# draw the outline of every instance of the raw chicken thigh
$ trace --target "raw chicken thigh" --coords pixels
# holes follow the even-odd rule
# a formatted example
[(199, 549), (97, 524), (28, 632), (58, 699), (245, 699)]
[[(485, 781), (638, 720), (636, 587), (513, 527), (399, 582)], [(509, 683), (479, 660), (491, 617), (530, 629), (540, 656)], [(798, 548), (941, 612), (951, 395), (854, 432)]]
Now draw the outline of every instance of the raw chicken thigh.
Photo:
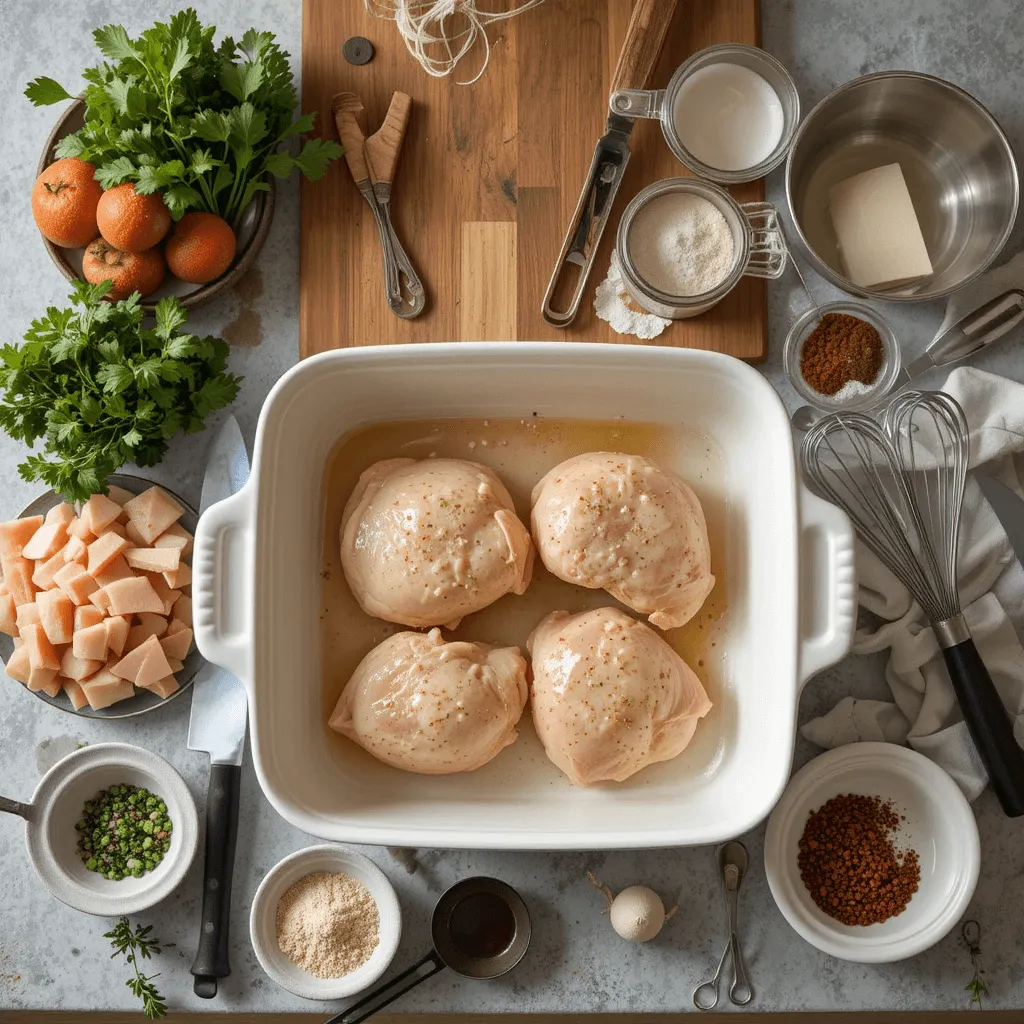
[(453, 629), (464, 616), (482, 609), (509, 592), (523, 594), (530, 580), (534, 552), (528, 531), (515, 514), (512, 498), (492, 470), (474, 462), (451, 459), (416, 460), (399, 458), (377, 462), (362, 474), (344, 510), (341, 531), (341, 561), (349, 585), (364, 612), (383, 619), (413, 627), (446, 625)]
[(682, 625), (695, 615), (714, 586), (706, 524), (700, 503), (690, 487), (678, 477), (641, 456), (598, 452), (573, 457), (552, 469), (533, 489), (532, 534), (545, 567), (560, 579), (591, 589), (601, 588), (664, 630)]
[(389, 637), (362, 659), (345, 688), (330, 719), (330, 726), (355, 741), (380, 761), (401, 769), (424, 774), (443, 774), (475, 770), (488, 762), (517, 738), (517, 726), (527, 700), (526, 661), (518, 648), (500, 648), (477, 642), (445, 642), (438, 628), (426, 634), (407, 631)]
[(534, 630), (527, 643), (532, 659), (531, 701), (534, 726), (549, 759), (576, 785), (589, 785), (608, 780), (623, 781), (650, 764), (675, 758), (690, 743), (699, 720), (713, 707), (695, 673), (654, 630), (614, 607), (606, 607), (576, 614), (560, 611), (549, 614)]

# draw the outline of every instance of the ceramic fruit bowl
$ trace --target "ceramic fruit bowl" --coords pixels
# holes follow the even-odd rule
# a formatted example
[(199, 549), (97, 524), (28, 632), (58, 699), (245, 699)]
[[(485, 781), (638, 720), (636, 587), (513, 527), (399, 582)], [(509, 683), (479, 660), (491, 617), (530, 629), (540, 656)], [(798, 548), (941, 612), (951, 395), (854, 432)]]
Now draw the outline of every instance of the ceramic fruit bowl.
[[(63, 711), (83, 717), (97, 719), (115, 719), (133, 717), (162, 706), (188, 690), (204, 660), (194, 643), (181, 671), (175, 674), (180, 687), (166, 698), (149, 690), (138, 688), (133, 696), (96, 711), (87, 705), (76, 710), (64, 692), (52, 697), (41, 691), (25, 690), (45, 702)], [(129, 474), (113, 474), (107, 478), (109, 484), (138, 494), (153, 486), (153, 481)], [(18, 518), (44, 514), (63, 500), (51, 490), (35, 499), (19, 513)], [(199, 517), (192, 507), (173, 491), (161, 484), (162, 488), (185, 510), (179, 522), (188, 532), (194, 535)], [(13, 638), (0, 632), (0, 657), (5, 665), (14, 650)]]
[[(275, 207), (275, 191), (273, 179), (269, 179), (270, 191), (259, 193), (243, 212), (236, 229), (237, 247), (235, 259), (224, 275), (204, 285), (192, 285), (168, 275), (159, 289), (145, 298), (141, 306), (147, 314), (152, 315), (158, 299), (175, 294), (185, 309), (194, 309), (209, 302), (233, 288), (253, 265), (269, 233)], [(37, 169), (37, 175), (57, 159), (54, 150), (60, 140), (78, 130), (84, 122), (84, 102), (77, 98), (67, 108), (58, 120), (45, 143)], [(69, 281), (83, 280), (82, 268), (84, 249), (65, 249), (44, 238), (43, 242), (54, 264)]]

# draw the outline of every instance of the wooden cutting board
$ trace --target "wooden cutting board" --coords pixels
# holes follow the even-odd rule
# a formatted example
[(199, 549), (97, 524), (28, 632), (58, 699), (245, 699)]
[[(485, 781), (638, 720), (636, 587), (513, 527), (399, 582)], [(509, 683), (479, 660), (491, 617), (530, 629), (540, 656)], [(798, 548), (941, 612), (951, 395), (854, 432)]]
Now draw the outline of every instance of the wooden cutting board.
[[(599, 137), (603, 135), (610, 82), (631, 11), (631, 0), (552, 0), (491, 28), (491, 61), (474, 85), (458, 85), (454, 79), (472, 77), (477, 67), (470, 57), (447, 79), (430, 78), (407, 52), (394, 24), (368, 15), (361, 0), (304, 0), (302, 50), (303, 110), (319, 110), (321, 133), (334, 135), (330, 103), (335, 92), (352, 91), (363, 100), (367, 135), (378, 128), (395, 89), (410, 93), (414, 105), (394, 184), (391, 213), (398, 233), (427, 287), (429, 308), (417, 320), (403, 321), (388, 310), (384, 296), (380, 247), (372, 214), (340, 159), (320, 182), (303, 182), (301, 220), (300, 355), (342, 347), (420, 341), (479, 340), (545, 340), (638, 341), (618, 335), (593, 313), (593, 289), (606, 274), (619, 216), (630, 198), (651, 181), (686, 173), (667, 148), (656, 121), (638, 122), (631, 136), (632, 156), (576, 322), (565, 331), (547, 325), (540, 315), (540, 304)], [(765, 282), (746, 278), (723, 302), (703, 316), (674, 323), (652, 343), (715, 350), (758, 362), (768, 354)], [(650, 87), (664, 87), (678, 64), (698, 49), (717, 42), (760, 43), (759, 0), (681, 0)], [(363, 67), (347, 64), (341, 50), (350, 36), (368, 37), (377, 52)], [(764, 198), (762, 182), (733, 190), (740, 202)]]

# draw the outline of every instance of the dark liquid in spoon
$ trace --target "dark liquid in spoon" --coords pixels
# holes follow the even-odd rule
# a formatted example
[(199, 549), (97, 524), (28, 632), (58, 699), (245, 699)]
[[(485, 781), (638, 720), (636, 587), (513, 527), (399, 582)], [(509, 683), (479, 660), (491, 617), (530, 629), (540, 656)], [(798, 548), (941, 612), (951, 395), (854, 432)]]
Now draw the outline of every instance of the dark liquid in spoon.
[(468, 896), (455, 905), (450, 915), (448, 929), (453, 944), (466, 956), (479, 959), (491, 958), (505, 951), (513, 941), (516, 929), (515, 917), (510, 907), (501, 897), (491, 893), (477, 893)]

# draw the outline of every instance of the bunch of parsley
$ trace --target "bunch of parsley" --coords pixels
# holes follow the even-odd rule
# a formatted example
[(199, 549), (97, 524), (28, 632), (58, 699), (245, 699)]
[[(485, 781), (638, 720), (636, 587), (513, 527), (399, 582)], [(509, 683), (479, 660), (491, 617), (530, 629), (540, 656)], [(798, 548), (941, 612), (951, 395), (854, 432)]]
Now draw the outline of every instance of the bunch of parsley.
[(179, 332), (188, 317), (174, 296), (157, 303), (155, 327), (145, 329), (139, 294), (112, 304), (103, 299), (111, 282), (95, 285), (76, 281), (70, 299), (77, 308), (49, 308), (45, 316), (33, 322), (21, 347), (7, 345), (0, 349), (0, 429), (32, 447), (37, 439), (45, 439), (44, 454), (31, 454), (18, 468), (26, 481), (43, 481), (70, 501), (87, 499), (91, 493), (106, 491), (106, 478), (129, 460), (142, 467), (158, 464), (167, 449), (167, 441), (180, 430), (190, 433), (203, 429), (204, 417), (234, 401), (241, 378), (226, 372), (229, 347), (222, 339)]
[[(213, 45), (214, 26), (203, 26), (191, 7), (174, 15), (167, 24), (157, 23), (133, 41), (121, 25), (108, 25), (93, 32), (97, 46), (108, 62), (84, 71), (85, 125), (58, 143), (58, 157), (78, 157), (97, 165), (97, 178), (104, 190), (131, 180), (140, 194), (161, 193), (175, 220), (190, 208), (216, 213), (233, 224), (258, 191), (269, 191), (268, 173), (282, 179), (298, 169), (309, 179), (319, 179), (342, 150), (336, 142), (317, 138), (308, 140), (295, 155), (278, 148), (285, 140), (314, 130), (315, 113), (294, 119), (296, 96), (287, 53), (276, 44), (274, 34), (249, 29), (237, 44), (230, 36)], [(72, 98), (69, 92), (52, 78), (38, 77), (26, 88), (25, 94), (37, 107)]]

